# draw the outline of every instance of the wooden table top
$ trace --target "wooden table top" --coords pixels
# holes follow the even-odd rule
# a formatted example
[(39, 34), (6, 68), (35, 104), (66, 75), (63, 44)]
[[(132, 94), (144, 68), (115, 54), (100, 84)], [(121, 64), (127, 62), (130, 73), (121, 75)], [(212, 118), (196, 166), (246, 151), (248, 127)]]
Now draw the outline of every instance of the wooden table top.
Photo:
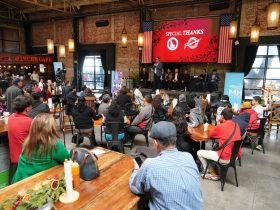
[[(82, 181), (78, 189), (76, 189), (80, 194), (79, 200), (73, 203), (69, 204), (56, 203), (56, 207), (59, 209), (71, 210), (78, 209), (112, 209), (116, 210), (127, 209), (136, 209), (140, 197), (131, 192), (129, 186), (129, 179), (134, 167), (132, 157), (126, 155), (101, 148), (97, 148), (105, 151), (105, 153), (97, 156), (99, 157), (98, 164), (100, 172), (100, 176), (91, 181)], [(56, 174), (62, 174), (63, 170), (63, 165), (59, 165), (52, 168), (34, 175), (28, 178), (0, 190), (0, 204), (4, 198), (8, 198), (17, 195), (18, 191), (24, 189), (28, 190), (33, 188), (35, 184), (46, 179), (47, 176), (52, 176)]]
[(3, 119), (5, 118), (1, 119), (0, 120), (0, 135), (2, 135), (6, 133), (7, 133), (7, 119)]
[(204, 128), (203, 124), (200, 124), (199, 126), (195, 128), (189, 127), (188, 128), (188, 134), (191, 139), (198, 142), (211, 140), (211, 138), (209, 136), (210, 131), (214, 128), (215, 128), (215, 126), (211, 124), (208, 125), (208, 130), (206, 131), (204, 131)]

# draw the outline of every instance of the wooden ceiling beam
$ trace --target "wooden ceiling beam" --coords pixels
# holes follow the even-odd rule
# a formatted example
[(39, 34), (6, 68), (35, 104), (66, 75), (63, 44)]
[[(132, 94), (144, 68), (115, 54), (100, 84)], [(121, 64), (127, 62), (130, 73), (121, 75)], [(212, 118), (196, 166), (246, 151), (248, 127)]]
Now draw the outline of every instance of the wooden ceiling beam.
[[(54, 10), (59, 12), (63, 12), (63, 13), (67, 11), (57, 8), (56, 8), (52, 6), (51, 6), (52, 4), (51, 2), (51, 5), (45, 5), (47, 4), (40, 3), (36, 0), (19, 0), (19, 1), (31, 4), (38, 7), (39, 8), (32, 8), (33, 12), (37, 11), (39, 11), (37, 10), (42, 8), (42, 10)], [(28, 13), (24, 11), (26, 10), (25, 9), (22, 9), (23, 14), (24, 13)]]
[[(64, 12), (69, 8), (73, 10), (73, 8), (77, 8), (78, 10), (83, 6), (93, 5), (100, 4), (104, 4), (108, 3), (119, 2), (119, 0), (88, 0), (80, 1), (82, 0), (76, 1), (71, 2), (73, 1), (64, 0), (64, 2), (55, 4), (55, 1), (52, 1), (52, 8), (41, 7), (35, 8), (28, 8), (21, 10), (25, 13), (32, 13), (42, 11), (44, 11), (48, 9), (58, 10), (62, 12), (62, 11)], [(29, 1), (27, 0), (21, 0), (24, 1)]]

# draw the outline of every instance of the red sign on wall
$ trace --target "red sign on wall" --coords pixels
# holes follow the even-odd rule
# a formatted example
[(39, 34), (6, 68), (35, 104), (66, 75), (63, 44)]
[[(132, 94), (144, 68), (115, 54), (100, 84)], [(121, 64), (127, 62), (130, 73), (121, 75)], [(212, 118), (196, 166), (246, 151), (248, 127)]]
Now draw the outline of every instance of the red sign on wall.
[(216, 19), (208, 18), (200, 18), (198, 19), (192, 19), (169, 21), (161, 22), (157, 30), (154, 31), (153, 36), (153, 59), (155, 60), (156, 57), (160, 57), (162, 62), (217, 62), (218, 52), (218, 33)]
[(44, 63), (48, 63), (53, 62), (53, 59), (50, 57), (45, 56), (27, 55), (14, 55), (0, 54), (0, 64), (24, 64), (29, 63), (27, 64)]

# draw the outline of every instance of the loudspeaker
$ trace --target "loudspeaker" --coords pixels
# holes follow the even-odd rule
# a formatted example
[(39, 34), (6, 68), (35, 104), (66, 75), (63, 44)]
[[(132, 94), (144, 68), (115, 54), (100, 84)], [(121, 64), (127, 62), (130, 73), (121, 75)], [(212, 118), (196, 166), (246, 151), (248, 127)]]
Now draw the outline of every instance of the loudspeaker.
[(209, 10), (212, 11), (225, 9), (229, 8), (230, 4), (230, 0), (215, 0), (210, 3), (209, 4)]
[(100, 20), (96, 21), (95, 25), (96, 23), (96, 27), (105, 27), (109, 25), (109, 21), (107, 20)]

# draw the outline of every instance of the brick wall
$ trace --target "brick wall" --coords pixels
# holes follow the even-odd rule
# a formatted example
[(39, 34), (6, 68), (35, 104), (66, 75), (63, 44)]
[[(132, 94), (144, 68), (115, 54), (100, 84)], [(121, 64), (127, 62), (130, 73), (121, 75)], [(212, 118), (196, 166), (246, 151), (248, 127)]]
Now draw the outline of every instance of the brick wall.
[[(115, 63), (116, 69), (123, 71), (126, 78), (128, 75), (128, 68), (133, 72), (138, 72), (139, 66), (139, 53), (137, 43), (139, 28), (139, 12), (131, 12), (127, 13), (118, 14), (97, 16), (92, 17), (87, 17), (80, 21), (80, 39), (81, 43), (86, 44), (91, 44), (112, 43), (116, 43), (116, 59)], [(128, 43), (127, 48), (121, 48), (121, 35), (124, 25), (125, 20), (125, 25), (128, 36)], [(105, 27), (96, 27), (95, 24), (96, 20), (101, 20), (104, 19), (109, 19), (109, 26)]]
[(74, 70), (73, 53), (69, 53), (67, 49), (68, 39), (73, 36), (72, 35), (72, 20), (63, 20), (59, 21), (55, 21), (55, 23), (51, 22), (52, 23), (34, 23), (32, 26), (32, 33), (33, 37), (32, 42), (32, 46), (46, 46), (46, 40), (49, 38), (53, 38), (55, 44), (58, 48), (58, 44), (62, 44), (66, 45), (66, 57), (64, 58), (58, 58), (58, 61), (64, 62), (63, 63), (67, 71), (66, 76), (65, 76), (67, 81), (68, 80), (72, 81), (74, 74)]
[(251, 28), (255, 21), (256, 15), (258, 15), (258, 19), (260, 23), (260, 36), (272, 36), (279, 35), (280, 33), (280, 26), (278, 29), (274, 30), (267, 30), (267, 11), (266, 6), (273, 1), (267, 0), (263, 0), (259, 1), (253, 0), (245, 0), (243, 2), (241, 16), (240, 28), (240, 32), (239, 36), (242, 37), (250, 36), (250, 32)]

